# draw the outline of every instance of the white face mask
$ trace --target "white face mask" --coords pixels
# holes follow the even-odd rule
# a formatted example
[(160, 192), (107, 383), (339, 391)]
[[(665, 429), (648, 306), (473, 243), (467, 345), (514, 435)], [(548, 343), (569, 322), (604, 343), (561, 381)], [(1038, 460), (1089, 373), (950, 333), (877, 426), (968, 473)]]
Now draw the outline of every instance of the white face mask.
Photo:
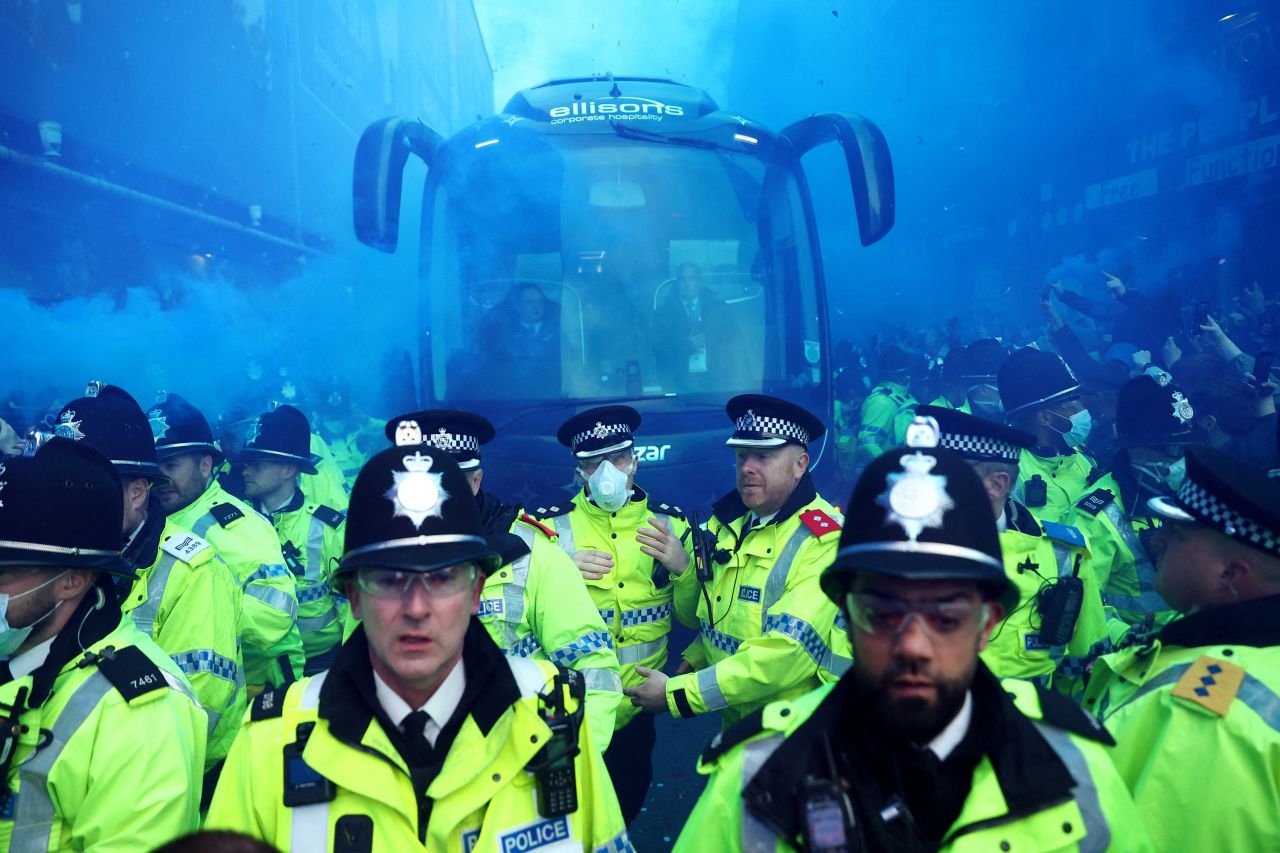
[(64, 571), (38, 586), (17, 595), (0, 594), (0, 658), (9, 658), (28, 638), (36, 626), (51, 616), (64, 602), (60, 601), (52, 609), (28, 626), (21, 628), (11, 627), (8, 621), (8, 604), (12, 601), (25, 597), (53, 583), (68, 572)]
[(631, 495), (631, 491), (627, 486), (628, 477), (634, 470), (634, 460), (629, 464), (626, 471), (622, 471), (606, 459), (599, 464), (593, 474), (588, 477), (580, 467), (579, 472), (588, 483), (591, 499), (599, 506), (609, 512), (615, 512), (625, 504)]

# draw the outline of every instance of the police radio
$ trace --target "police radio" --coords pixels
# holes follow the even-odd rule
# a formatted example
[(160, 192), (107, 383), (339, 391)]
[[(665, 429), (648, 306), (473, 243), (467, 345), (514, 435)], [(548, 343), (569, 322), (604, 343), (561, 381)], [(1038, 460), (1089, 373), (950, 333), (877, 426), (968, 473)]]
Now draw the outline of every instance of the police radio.
[(693, 552), (695, 575), (699, 581), (705, 583), (713, 580), (713, 571), (711, 565), (711, 556), (707, 537), (708, 533), (701, 528), (699, 515), (695, 512), (690, 514), (690, 519), (692, 524)]
[(1043, 642), (1050, 646), (1062, 646), (1067, 644), (1073, 635), (1083, 602), (1083, 584), (1079, 577), (1081, 555), (1076, 553), (1072, 575), (1059, 578), (1048, 584), (1037, 594), (1036, 605), (1041, 618), (1040, 636)]
[(305, 570), (300, 561), (301, 553), (292, 541), (286, 541), (282, 548), (282, 552), (286, 566), (296, 577), (305, 577)]
[(828, 772), (824, 779), (807, 774), (801, 785), (801, 808), (803, 823), (804, 849), (810, 853), (853, 853), (862, 849), (856, 829), (856, 823), (851, 806), (837, 775), (829, 741), (824, 734), (822, 738)]
[[(552, 681), (550, 692), (540, 696), (540, 713), (551, 732), (550, 739), (528, 765), (536, 780), (538, 812), (544, 818), (560, 817), (574, 813), (578, 809), (575, 763), (575, 758), (580, 753), (579, 732), (583, 722), (585, 698), (585, 683), (579, 675), (568, 670), (560, 670)], [(566, 693), (575, 701), (576, 709), (571, 712), (567, 710)]]

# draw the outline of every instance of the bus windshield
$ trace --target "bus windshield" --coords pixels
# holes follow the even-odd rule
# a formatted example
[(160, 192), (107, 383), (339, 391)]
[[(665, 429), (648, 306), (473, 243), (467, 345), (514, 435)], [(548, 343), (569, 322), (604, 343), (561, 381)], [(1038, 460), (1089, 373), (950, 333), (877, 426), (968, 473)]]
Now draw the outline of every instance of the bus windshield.
[(818, 382), (820, 361), (819, 306), (809, 220), (794, 159), (762, 157), (711, 145), (669, 143), (654, 135), (550, 134), (506, 133), (500, 141), (448, 147), (431, 176), (424, 219), (427, 272), (423, 315), (430, 331), (425, 374), (432, 399), (472, 405), (496, 400), (599, 399), (679, 395), (724, 397), (769, 386), (801, 387)]

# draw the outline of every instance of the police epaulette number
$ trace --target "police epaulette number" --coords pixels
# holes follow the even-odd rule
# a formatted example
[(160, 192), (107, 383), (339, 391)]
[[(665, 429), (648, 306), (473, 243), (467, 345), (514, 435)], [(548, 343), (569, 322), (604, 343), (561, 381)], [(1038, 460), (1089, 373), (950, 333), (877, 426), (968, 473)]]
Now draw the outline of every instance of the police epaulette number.
[(679, 506), (657, 501), (650, 496), (648, 505), (650, 510), (657, 514), (668, 515), (684, 521), (685, 515)]
[(704, 749), (701, 755), (701, 762), (708, 765), (739, 744), (764, 731), (763, 716), (764, 709), (760, 708), (731, 726), (726, 730), (717, 734)]
[(339, 527), (345, 519), (345, 514), (333, 508), (323, 505), (318, 505), (313, 512), (313, 515), (323, 523), (335, 529)]
[(1036, 684), (1036, 689), (1042, 717), (1045, 722), (1056, 727), (1109, 746), (1115, 746), (1115, 741), (1105, 727), (1095, 718), (1070, 699), (1059, 693)]
[(1115, 500), (1115, 495), (1110, 491), (1106, 489), (1098, 489), (1085, 496), (1075, 505), (1080, 509), (1090, 514), (1095, 516), (1109, 505)]
[(209, 511), (219, 525), (225, 528), (244, 516), (242, 511), (230, 503), (220, 503), (212, 506)]
[(548, 501), (543, 503), (535, 502), (531, 504), (528, 513), (539, 518), (551, 518), (560, 516), (569, 513), (574, 507), (573, 501), (559, 502), (560, 503)]
[(251, 706), (250, 717), (251, 721), (259, 721), (282, 716), (285, 694), (285, 690), (278, 690), (274, 688), (269, 688), (255, 698)]
[(159, 666), (137, 647), (127, 646), (118, 650), (106, 649), (93, 657), (97, 667), (122, 697), (128, 702), (153, 691), (167, 687), (167, 682)]

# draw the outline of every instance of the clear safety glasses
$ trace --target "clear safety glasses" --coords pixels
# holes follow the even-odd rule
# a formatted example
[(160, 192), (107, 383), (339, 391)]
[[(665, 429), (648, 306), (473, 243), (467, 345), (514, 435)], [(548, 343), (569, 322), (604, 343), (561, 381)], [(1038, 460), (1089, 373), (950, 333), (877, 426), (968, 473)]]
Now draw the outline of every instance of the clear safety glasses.
[(903, 633), (911, 620), (915, 619), (926, 632), (934, 636), (947, 636), (975, 627), (987, 619), (988, 609), (985, 603), (966, 598), (938, 601), (906, 601), (873, 593), (849, 593), (845, 599), (852, 624), (864, 633), (885, 637), (898, 637)]
[(428, 597), (437, 598), (455, 595), (467, 590), (477, 577), (475, 564), (466, 563), (428, 572), (417, 572), (378, 568), (362, 568), (357, 571), (356, 579), (358, 587), (365, 593), (375, 598), (391, 600), (407, 598), (415, 582), (421, 584)]

